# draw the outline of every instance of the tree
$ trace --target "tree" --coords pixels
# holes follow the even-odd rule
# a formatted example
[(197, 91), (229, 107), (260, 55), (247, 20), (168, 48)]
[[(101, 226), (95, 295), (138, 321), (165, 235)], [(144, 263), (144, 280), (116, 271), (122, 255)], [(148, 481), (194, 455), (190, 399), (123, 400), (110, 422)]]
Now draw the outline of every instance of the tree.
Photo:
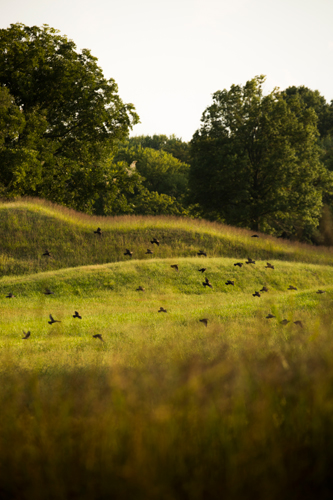
[(228, 223), (271, 232), (303, 227), (316, 227), (321, 213), (323, 190), (332, 190), (332, 176), (319, 161), (318, 133), (316, 113), (310, 108), (305, 106), (297, 94), (286, 101), (277, 88), (265, 97), (261, 89), (266, 78), (261, 75), (247, 82), (244, 86), (234, 85), (228, 90), (219, 91), (213, 94), (213, 104), (203, 112), (201, 128), (195, 133), (191, 142), (192, 152), (192, 160), (190, 172), (190, 188), (193, 202), (200, 205), (203, 216), (222, 220)]
[[(113, 149), (115, 143), (127, 137), (129, 130), (139, 120), (132, 104), (124, 104), (118, 95), (118, 87), (113, 79), (106, 80), (95, 59), (87, 48), (78, 53), (74, 42), (46, 25), (42, 27), (28, 27), (21, 24), (12, 24), (9, 29), (0, 29), (0, 86), (7, 89), (12, 97), (13, 103), (23, 115), (22, 123), (14, 142), (8, 139), (4, 147), (7, 159), (6, 169), (14, 171), (18, 156), (26, 149), (25, 162), (21, 161), (27, 170), (41, 170), (34, 178), (36, 182), (28, 189), (22, 188), (23, 194), (36, 194), (70, 206), (77, 195), (76, 191), (77, 179), (83, 179), (86, 170), (94, 170), (96, 165)], [(9, 192), (13, 186), (7, 182), (6, 188)]]
[(129, 148), (139, 148), (137, 147), (156, 149), (154, 150), (160, 151), (162, 150), (170, 154), (175, 158), (177, 158), (180, 162), (188, 164), (190, 163), (190, 145), (174, 135), (169, 136), (163, 135), (154, 135), (152, 136), (136, 136), (129, 138), (128, 142)]

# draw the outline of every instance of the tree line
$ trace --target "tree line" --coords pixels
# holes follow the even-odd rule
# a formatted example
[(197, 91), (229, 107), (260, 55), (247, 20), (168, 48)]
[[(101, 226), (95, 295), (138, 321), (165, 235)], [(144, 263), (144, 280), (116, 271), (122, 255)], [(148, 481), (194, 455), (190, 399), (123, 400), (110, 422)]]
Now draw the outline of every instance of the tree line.
[(318, 229), (324, 218), (329, 219), (333, 202), (333, 101), (328, 104), (319, 91), (303, 87), (290, 87), (282, 91), (278, 87), (267, 95), (263, 94), (264, 76), (258, 76), (241, 85), (213, 93), (212, 103), (203, 113), (200, 126), (188, 144), (175, 136), (160, 135), (129, 137), (130, 131), (139, 121), (134, 105), (121, 101), (114, 79), (107, 80), (89, 50), (77, 51), (74, 42), (47, 25), (30, 27), (13, 23), (10, 28), (0, 30), (0, 197), (7, 198), (22, 196), (38, 196), (90, 214), (105, 215), (132, 214), (168, 214), (204, 218), (274, 234), (327, 243)]

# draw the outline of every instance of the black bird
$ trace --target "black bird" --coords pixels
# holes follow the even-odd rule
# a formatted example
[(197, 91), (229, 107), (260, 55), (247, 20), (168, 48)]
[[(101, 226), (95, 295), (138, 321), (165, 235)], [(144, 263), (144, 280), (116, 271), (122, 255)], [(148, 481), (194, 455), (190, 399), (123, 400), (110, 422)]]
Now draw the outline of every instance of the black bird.
[(51, 255), (49, 251), (49, 250), (46, 249), (44, 253), (41, 255), (45, 256), (50, 257)]
[(148, 254), (152, 255), (153, 253), (153, 251), (149, 249), (148, 248), (146, 254)]
[(291, 285), (288, 287), (288, 290), (297, 290), (297, 288)]
[(144, 292), (146, 290), (141, 286), (139, 286), (136, 290), (136, 291), (140, 291)]
[(228, 285), (233, 285), (234, 287), (234, 281), (228, 280), (227, 281), (225, 284)]
[(23, 330), (24, 337), (21, 339), (27, 339), (29, 338), (31, 334), (30, 331), (26, 332)]
[(6, 297), (7, 298), (12, 298), (16, 296), (12, 293), (10, 291)]
[(166, 313), (167, 311), (165, 308), (161, 307), (160, 308), (158, 312), (162, 312)]
[(207, 328), (208, 320), (209, 319), (204, 318), (199, 320), (199, 321), (203, 323)]
[(294, 324), (301, 327), (302, 328), (303, 328), (303, 324), (302, 321), (298, 320), (293, 322), (295, 323)]
[(152, 241), (151, 239), (151, 244), (156, 244), (158, 247), (160, 243), (159, 240), (158, 240), (155, 238), (154, 237)]
[(174, 268), (178, 273), (179, 269), (177, 264), (176, 264), (172, 265), (169, 267)]
[(102, 232), (100, 227), (99, 226), (95, 232), (94, 230), (94, 233), (99, 235), (100, 237), (102, 234)]
[(275, 316), (270, 313), (266, 316), (266, 319), (271, 319), (277, 317)]
[(49, 290), (50, 289), (45, 289), (45, 292), (42, 292), (46, 295), (50, 295), (55, 293)]
[(250, 237), (254, 238), (258, 238), (260, 237), (256, 234), (255, 234)]
[(199, 256), (207, 256), (207, 253), (202, 250), (201, 250), (196, 254)]
[(133, 253), (134, 252), (132, 252), (128, 249), (125, 250), (127, 251), (123, 254), (126, 256), (127, 255), (131, 257), (132, 257)]
[(281, 321), (280, 320), (280, 324), (285, 325), (287, 325), (290, 321), (286, 319), (285, 319)]
[(212, 284), (210, 283), (207, 277), (205, 278), (205, 282), (202, 283), (204, 287), (209, 286), (207, 287), (213, 288)]
[(206, 270), (206, 268), (202, 268), (198, 270), (199, 272), (204, 273)]
[(259, 291), (262, 292), (268, 292), (268, 288), (266, 286), (262, 286), (264, 287)]
[(319, 290), (315, 293), (320, 294), (327, 293), (323, 290)]
[(247, 259), (246, 264), (255, 264), (255, 261), (250, 258), (248, 258), (248, 261)]
[(243, 265), (243, 263), (239, 262), (238, 262), (233, 265), (236, 266), (237, 266), (241, 268)]
[(94, 338), (96, 338), (103, 342), (105, 342), (103, 339), (101, 334), (96, 334), (91, 336)]
[(274, 266), (271, 264), (267, 262), (267, 265), (264, 267), (267, 268), (274, 269)]
[(261, 297), (260, 293), (257, 291), (256, 290), (254, 294), (251, 294), (255, 297)]
[(50, 321), (47, 322), (51, 325), (53, 325), (51, 324), (58, 322), (62, 322), (58, 320), (54, 320), (54, 319), (51, 314), (49, 315)]
[(82, 317), (83, 316), (79, 315), (78, 311), (75, 311), (75, 315), (74, 313), (73, 318), (83, 319), (82, 318)]

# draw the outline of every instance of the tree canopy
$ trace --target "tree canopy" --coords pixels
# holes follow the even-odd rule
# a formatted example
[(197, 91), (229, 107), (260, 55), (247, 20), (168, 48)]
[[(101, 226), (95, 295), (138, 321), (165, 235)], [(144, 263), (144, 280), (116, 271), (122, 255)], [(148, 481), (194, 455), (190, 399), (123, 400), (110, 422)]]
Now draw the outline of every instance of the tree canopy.
[(192, 160), (190, 172), (190, 186), (193, 202), (198, 204), (204, 216), (222, 220), (228, 223), (272, 232), (307, 226), (317, 227), (321, 213), (323, 192), (332, 190), (332, 177), (320, 161), (320, 149), (318, 145), (317, 115), (314, 110), (306, 105), (297, 93), (285, 99), (277, 88), (264, 97), (262, 88), (266, 77), (258, 76), (247, 82), (244, 86), (232, 85), (230, 90), (217, 91), (213, 95), (213, 104), (203, 112), (201, 128), (195, 133), (191, 142)]

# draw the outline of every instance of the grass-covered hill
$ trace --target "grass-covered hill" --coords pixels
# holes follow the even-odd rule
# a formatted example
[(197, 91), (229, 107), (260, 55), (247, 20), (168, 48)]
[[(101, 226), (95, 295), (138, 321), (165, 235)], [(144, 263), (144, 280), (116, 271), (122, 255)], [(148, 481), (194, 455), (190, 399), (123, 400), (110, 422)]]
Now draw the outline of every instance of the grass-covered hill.
[[(333, 264), (333, 252), (325, 248), (318, 249), (307, 245), (293, 243), (260, 234), (258, 238), (253, 238), (251, 232), (205, 221), (167, 217), (143, 217), (133, 216), (111, 217), (91, 217), (39, 200), (23, 200), (14, 202), (0, 204), (0, 276), (27, 274), (65, 268), (108, 263), (128, 260), (124, 253), (127, 248), (133, 252), (133, 259), (147, 260), (179, 257), (195, 257), (200, 249), (204, 250), (209, 257), (230, 257), (238, 259), (250, 258), (263, 260), (268, 259), (329, 265)], [(158, 238), (160, 245), (151, 244), (152, 238)], [(98, 226), (102, 229), (102, 236), (94, 233)], [(43, 257), (44, 250), (49, 250), (51, 257)], [(153, 251), (153, 255), (146, 254), (148, 247)]]

